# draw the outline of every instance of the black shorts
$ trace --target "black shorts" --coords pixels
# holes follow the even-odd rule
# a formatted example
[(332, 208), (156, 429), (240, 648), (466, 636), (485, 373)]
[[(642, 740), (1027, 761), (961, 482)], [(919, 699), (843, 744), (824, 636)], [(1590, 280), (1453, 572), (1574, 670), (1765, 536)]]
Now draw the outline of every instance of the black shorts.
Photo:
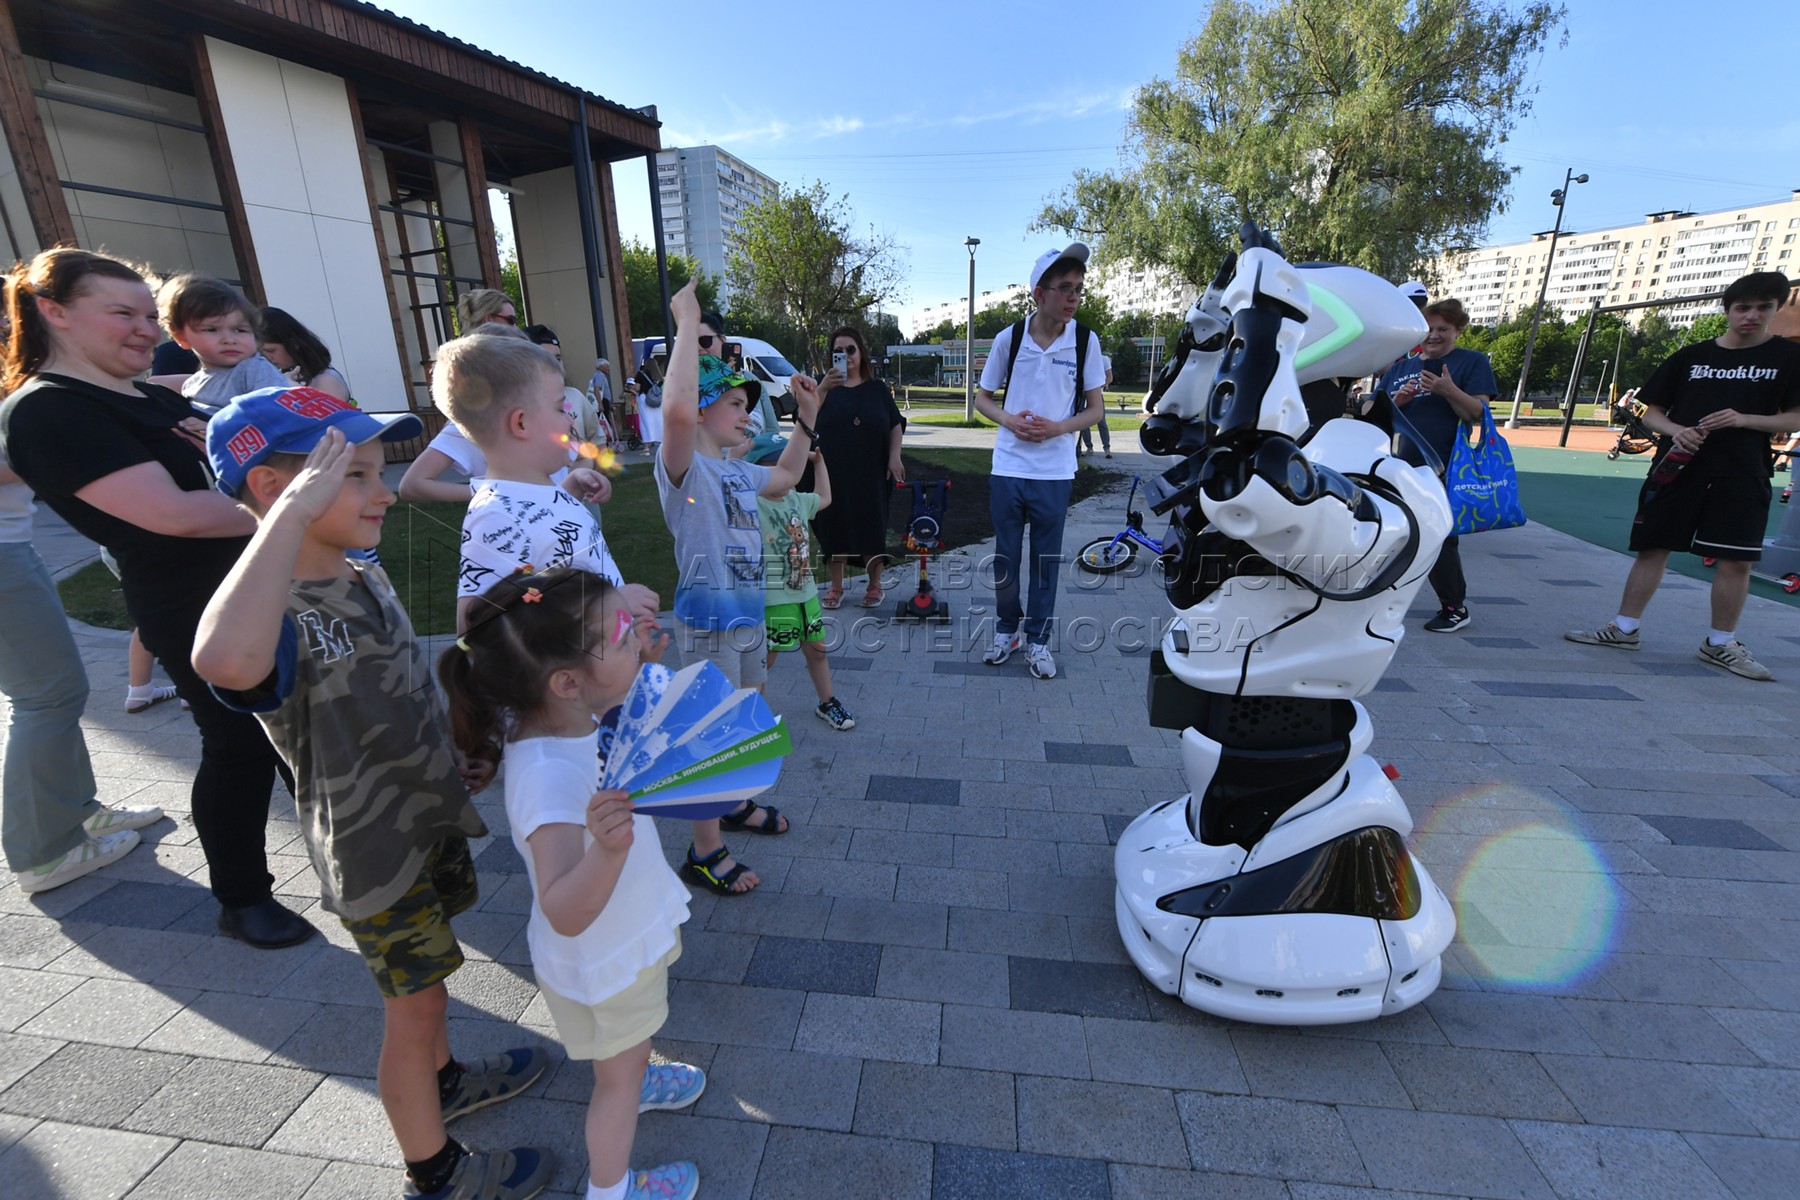
[(1647, 481), (1640, 493), (1638, 509), (1630, 535), (1629, 547), (1632, 551), (1651, 550), (1686, 551), (1717, 559), (1753, 562), (1760, 560), (1773, 489), (1767, 477), (1743, 476), (1681, 477), (1671, 484), (1657, 489)]

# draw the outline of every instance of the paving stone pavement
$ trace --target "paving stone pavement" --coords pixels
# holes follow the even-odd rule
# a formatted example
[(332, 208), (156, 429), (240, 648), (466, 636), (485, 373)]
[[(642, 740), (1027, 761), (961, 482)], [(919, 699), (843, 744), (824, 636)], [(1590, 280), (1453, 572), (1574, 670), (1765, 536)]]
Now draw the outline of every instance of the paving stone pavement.
[[(938, 564), (957, 622), (945, 628), (901, 628), (851, 606), (833, 613), (837, 689), (859, 726), (841, 734), (806, 716), (814, 701), (798, 661), (776, 667), (769, 696), (792, 719), (795, 750), (773, 799), (795, 820), (790, 836), (736, 840), (766, 882), (748, 898), (696, 897), (659, 1052), (706, 1066), (712, 1084), (694, 1111), (643, 1117), (636, 1160), (696, 1159), (707, 1197), (1180, 1197), (1531, 1196), (1791, 1196), (1800, 1161), (1800, 633), (1790, 608), (1752, 598), (1743, 638), (1783, 681), (1752, 684), (1698, 664), (1694, 650), (1708, 624), (1703, 586), (1677, 577), (1663, 585), (1638, 655), (1564, 644), (1562, 630), (1607, 619), (1628, 561), (1537, 525), (1465, 540), (1474, 621), (1461, 636), (1410, 631), (1383, 686), (1368, 697), (1378, 759), (1397, 765), (1422, 856), (1462, 918), (1440, 992), (1414, 1011), (1366, 1025), (1304, 1029), (1253, 1027), (1208, 1018), (1146, 988), (1119, 947), (1111, 913), (1110, 844), (1133, 814), (1183, 791), (1175, 735), (1144, 724), (1145, 645), (1166, 607), (1149, 577), (1064, 578), (1058, 678), (1034, 682), (1020, 656), (997, 670), (977, 662), (991, 630), (991, 597), (970, 579), (980, 551)], [(337, 922), (321, 912), (289, 804), (278, 795), (267, 838), (281, 893), (325, 935), (291, 950), (259, 953), (216, 935), (186, 802), (198, 737), (175, 706), (123, 713), (124, 634), (79, 631), (95, 690), (85, 724), (105, 800), (160, 803), (169, 813), (133, 855), (86, 880), (34, 898), (0, 885), (0, 1180), (19, 1198), (387, 1197), (401, 1182), (372, 1082), (381, 1020), (375, 995)], [(476, 1147), (548, 1142), (561, 1156), (552, 1197), (581, 1193), (584, 1069), (563, 1060), (530, 972), (523, 930), (530, 894), (497, 800), (481, 802), (494, 837), (476, 845), (483, 902), (457, 924), (470, 961), (451, 981), (453, 1047), (471, 1055), (526, 1041), (548, 1044), (557, 1066), (528, 1096), (465, 1119), (457, 1135)], [(1082, 504), (1068, 525), (1069, 548), (1117, 527), (1124, 490)], [(88, 552), (47, 523), (44, 541), (64, 567)], [(918, 431), (914, 441), (958, 445), (963, 431)], [(688, 840), (679, 823), (662, 831), (672, 859)], [(1120, 453), (1112, 467), (1155, 469), (1144, 455)]]

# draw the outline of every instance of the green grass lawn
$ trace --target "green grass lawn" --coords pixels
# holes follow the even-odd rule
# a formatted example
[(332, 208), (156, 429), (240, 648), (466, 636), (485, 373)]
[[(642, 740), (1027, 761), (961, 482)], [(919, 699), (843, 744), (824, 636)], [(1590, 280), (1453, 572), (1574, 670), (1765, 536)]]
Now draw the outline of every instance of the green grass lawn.
[[(972, 421), (965, 418), (961, 406), (939, 412), (919, 412), (917, 405), (913, 411), (907, 414), (908, 423), (935, 427), (980, 428), (990, 429), (997, 428), (997, 424), (977, 413)], [(1121, 414), (1114, 405), (1109, 407), (1105, 420), (1109, 431), (1135, 431), (1143, 420), (1144, 414), (1137, 411), (1131, 411)]]
[[(425, 634), (452, 633), (463, 505), (448, 503), (401, 503), (394, 504), (385, 522), (379, 554), (417, 631)], [(650, 464), (631, 464), (613, 480), (613, 496), (600, 510), (604, 535), (625, 579), (650, 586), (670, 605), (675, 590), (676, 574), (672, 540), (663, 519)], [(991, 451), (978, 448), (945, 448), (904, 453), (909, 479), (927, 481), (947, 478), (952, 483), (945, 518), (947, 546), (974, 544), (992, 535), (988, 517), (988, 485)], [(96, 561), (58, 584), (68, 615), (100, 628), (131, 629), (117, 582), (103, 564)], [(900, 548), (900, 531), (910, 514), (910, 493), (896, 493), (890, 505), (890, 546)], [(1094, 467), (1082, 466), (1075, 482), (1076, 501), (1104, 488), (1112, 477)]]

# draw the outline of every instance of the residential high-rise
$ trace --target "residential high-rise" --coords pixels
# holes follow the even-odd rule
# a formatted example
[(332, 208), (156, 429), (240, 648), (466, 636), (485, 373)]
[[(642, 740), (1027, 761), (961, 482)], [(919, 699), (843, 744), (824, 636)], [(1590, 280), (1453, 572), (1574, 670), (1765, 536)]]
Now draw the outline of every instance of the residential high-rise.
[[(1546, 310), (1570, 317), (1592, 306), (1631, 303), (1719, 292), (1734, 279), (1751, 271), (1778, 270), (1794, 279), (1800, 266), (1800, 192), (1799, 188), (1787, 199), (1702, 213), (1674, 210), (1649, 213), (1641, 223), (1584, 232), (1565, 232), (1558, 238), (1546, 296)], [(1536, 300), (1549, 256), (1550, 233), (1546, 231), (1527, 240), (1438, 259), (1431, 295), (1460, 298), (1475, 324), (1495, 326), (1530, 310)], [(1713, 303), (1699, 302), (1658, 309), (1673, 324), (1684, 326), (1717, 307)]]
[(721, 148), (712, 145), (664, 149), (657, 153), (657, 178), (665, 247), (669, 253), (695, 258), (703, 271), (721, 279), (721, 300), (728, 296), (727, 265), (739, 224), (745, 212), (778, 187), (777, 182)]

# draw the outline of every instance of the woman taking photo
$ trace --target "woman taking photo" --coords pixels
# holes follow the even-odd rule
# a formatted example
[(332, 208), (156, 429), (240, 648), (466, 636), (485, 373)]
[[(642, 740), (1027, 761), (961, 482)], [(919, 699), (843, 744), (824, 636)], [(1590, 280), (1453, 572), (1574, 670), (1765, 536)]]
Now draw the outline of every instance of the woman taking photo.
[[(1381, 378), (1377, 389), (1386, 392), (1425, 442), (1447, 467), (1456, 441), (1468, 438), (1469, 426), (1481, 424), (1483, 410), (1499, 391), (1487, 354), (1456, 347), (1456, 341), (1471, 321), (1459, 300), (1446, 298), (1423, 308), (1429, 330), (1417, 353), (1392, 366)], [(1440, 601), (1440, 612), (1423, 626), (1429, 632), (1456, 633), (1470, 622), (1466, 582), (1460, 558), (1458, 537), (1448, 537), (1428, 578)], [(1425, 458), (1410, 443), (1403, 448), (1403, 458), (1422, 466)]]
[(175, 393), (134, 379), (148, 369), (160, 332), (153, 293), (137, 271), (103, 255), (63, 247), (41, 253), (11, 276), (13, 328), (3, 367), (7, 401), (0, 408), (0, 437), (16, 475), (75, 530), (106, 548), (118, 562), (125, 605), (147, 648), (160, 659), (201, 731), (201, 757), (190, 796), (193, 822), (206, 858), (222, 931), (261, 948), (289, 945), (311, 936), (312, 925), (274, 901), (264, 846), (268, 804), (279, 760), (255, 717), (225, 708), (192, 670), (190, 658), (199, 615), (247, 542), (254, 520), (213, 487), (190, 407)]
[[(906, 424), (887, 386), (875, 378), (861, 333), (843, 326), (829, 338), (833, 365), (819, 384), (823, 399), (818, 418), (818, 447), (829, 473), (834, 501), (813, 520), (814, 530), (827, 561), (830, 584), (820, 598), (821, 607), (835, 609), (843, 602), (845, 570), (853, 558), (868, 568), (867, 583), (860, 605), (868, 609), (882, 602), (881, 575), (887, 561), (887, 515), (890, 486), (906, 482), (899, 449)], [(837, 370), (836, 357), (844, 355), (844, 371)]]

